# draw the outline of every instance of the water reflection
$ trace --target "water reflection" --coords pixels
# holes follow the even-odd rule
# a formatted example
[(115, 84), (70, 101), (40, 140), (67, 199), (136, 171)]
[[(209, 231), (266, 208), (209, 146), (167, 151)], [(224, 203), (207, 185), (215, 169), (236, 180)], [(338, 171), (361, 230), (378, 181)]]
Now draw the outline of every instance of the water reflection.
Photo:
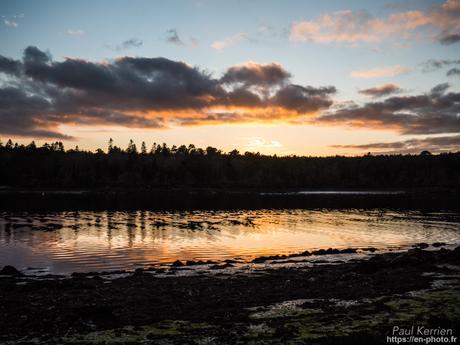
[(74, 271), (125, 269), (173, 261), (177, 259), (206, 260), (224, 259), (238, 257), (249, 258), (261, 255), (284, 254), (306, 250), (326, 248), (407, 246), (419, 242), (445, 242), (453, 244), (460, 242), (460, 215), (453, 213), (440, 213), (400, 212), (384, 210), (259, 210), (255, 211), (233, 211), (157, 212), (140, 211), (134, 212), (66, 212), (39, 214), (12, 214), (6, 213), (0, 214), (0, 265), (11, 264), (20, 267), (44, 267), (55, 273), (66, 273)]

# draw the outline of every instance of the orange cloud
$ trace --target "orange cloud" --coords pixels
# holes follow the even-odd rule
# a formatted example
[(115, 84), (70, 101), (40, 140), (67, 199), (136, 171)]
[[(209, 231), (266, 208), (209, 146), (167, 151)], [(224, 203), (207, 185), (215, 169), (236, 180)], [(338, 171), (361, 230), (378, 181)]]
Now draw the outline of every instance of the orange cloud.
[[(290, 84), (291, 75), (279, 63), (259, 64), (253, 62), (232, 66), (218, 79), (206, 72), (182, 62), (164, 58), (122, 57), (110, 62), (92, 62), (80, 59), (67, 58), (63, 61), (53, 61), (50, 55), (35, 47), (26, 47), (23, 60), (15, 60), (0, 56), (0, 71), (10, 77), (0, 81), (0, 98), (6, 101), (0, 112), (0, 134), (13, 134), (19, 136), (52, 137), (66, 136), (58, 131), (61, 124), (119, 126), (139, 128), (161, 128), (178, 125), (185, 125), (283, 121), (308, 116), (333, 105), (331, 97), (337, 90), (332, 86), (316, 87)], [(31, 94), (26, 89), (35, 90)]]
[(291, 41), (298, 41), (303, 42), (308, 41), (324, 43), (335, 42), (346, 42), (348, 43), (362, 41), (375, 41), (380, 40), (378, 36), (370, 30), (366, 30), (367, 26), (371, 25), (370, 17), (367, 12), (363, 11), (355, 12), (348, 10), (323, 15), (315, 21), (303, 21), (294, 23), (291, 28), (290, 37)]
[(315, 20), (307, 20), (295, 22), (291, 25), (290, 40), (298, 42), (339, 43), (376, 42), (395, 35), (411, 38), (417, 29), (424, 27), (430, 29), (424, 36), (430, 39), (436, 37), (441, 43), (456, 43), (449, 41), (445, 42), (445, 37), (460, 35), (460, 17), (458, 12), (460, 8), (460, 0), (449, 0), (442, 5), (425, 12), (416, 10), (392, 14), (386, 18), (374, 18), (366, 10), (356, 11), (347, 10), (324, 14)]
[(354, 78), (375, 78), (388, 77), (392, 77), (409, 72), (410, 70), (409, 68), (398, 65), (394, 66), (381, 68), (377, 68), (366, 70), (352, 71), (350, 75)]
[(447, 0), (442, 6), (442, 8), (448, 11), (455, 11), (460, 10), (460, 1), (458, 0)]

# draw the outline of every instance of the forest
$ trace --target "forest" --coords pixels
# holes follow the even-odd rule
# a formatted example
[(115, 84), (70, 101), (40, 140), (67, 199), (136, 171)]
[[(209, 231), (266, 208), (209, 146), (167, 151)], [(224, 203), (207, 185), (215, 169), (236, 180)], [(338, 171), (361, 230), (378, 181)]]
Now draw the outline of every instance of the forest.
[(99, 189), (118, 188), (122, 189), (191, 188), (253, 189), (262, 190), (311, 188), (381, 188), (385, 189), (398, 188), (452, 188), (457, 189), (460, 185), (460, 152), (439, 154), (431, 154), (427, 150), (415, 155), (367, 155), (356, 157), (335, 156), (331, 157), (315, 157), (293, 156), (278, 157), (249, 152), (241, 153), (236, 150), (226, 153), (213, 147), (203, 149), (190, 145), (175, 146), (169, 147), (165, 144), (154, 144), (148, 148), (144, 141), (139, 149), (132, 140), (126, 149), (119, 148), (110, 138), (106, 151), (99, 149), (94, 152), (80, 150), (76, 147), (67, 151), (61, 141), (43, 145), (39, 147), (33, 142), (28, 145), (14, 143), (10, 140), (5, 143), (0, 143), (0, 187), (5, 188), (16, 188), (37, 189), (41, 188), (62, 189)]

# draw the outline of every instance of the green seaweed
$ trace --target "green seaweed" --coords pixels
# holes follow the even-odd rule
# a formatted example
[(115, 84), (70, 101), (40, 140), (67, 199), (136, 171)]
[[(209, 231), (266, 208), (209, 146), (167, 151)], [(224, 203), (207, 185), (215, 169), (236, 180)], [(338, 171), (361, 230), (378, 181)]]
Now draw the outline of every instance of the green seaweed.
[(66, 336), (61, 342), (68, 344), (172, 344), (190, 343), (202, 345), (213, 344), (247, 344), (251, 345), (284, 343), (293, 345), (308, 343), (320, 344), (329, 342), (334, 338), (339, 339), (362, 336), (383, 341), (393, 325), (400, 326), (418, 324), (439, 326), (436, 321), (454, 325), (460, 323), (460, 286), (457, 281), (453, 285), (419, 291), (411, 294), (379, 297), (372, 300), (351, 301), (321, 300), (299, 303), (297, 301), (256, 308), (247, 311), (249, 318), (246, 322), (230, 322), (223, 324), (196, 323), (178, 320), (167, 320), (152, 324), (138, 327), (128, 326), (116, 329), (98, 331), (82, 335)]
[(212, 327), (205, 323), (194, 323), (178, 320), (166, 320), (154, 324), (137, 327), (131, 326), (126, 326), (121, 328), (106, 330), (92, 332), (85, 335), (73, 336), (68, 336), (61, 340), (68, 344), (114, 344), (137, 343), (145, 343), (152, 339), (175, 338), (187, 337), (195, 333), (200, 334)]

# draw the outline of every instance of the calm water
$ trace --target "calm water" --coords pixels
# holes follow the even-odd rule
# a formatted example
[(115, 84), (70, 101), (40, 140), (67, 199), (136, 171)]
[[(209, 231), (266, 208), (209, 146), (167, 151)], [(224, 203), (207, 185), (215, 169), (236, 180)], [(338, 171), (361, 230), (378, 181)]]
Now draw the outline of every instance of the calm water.
[(17, 213), (0, 213), (0, 266), (10, 264), (22, 269), (32, 267), (55, 273), (68, 273), (76, 271), (127, 269), (189, 259), (199, 260), (236, 258), (250, 259), (256, 256), (274, 254), (284, 254), (314, 249), (356, 247), (403, 248), (419, 242), (444, 242), (451, 244), (460, 244), (460, 213), (428, 213), (375, 210), (258, 210), (250, 211), (151, 212), (146, 211), (128, 212), (66, 212), (39, 214)]

